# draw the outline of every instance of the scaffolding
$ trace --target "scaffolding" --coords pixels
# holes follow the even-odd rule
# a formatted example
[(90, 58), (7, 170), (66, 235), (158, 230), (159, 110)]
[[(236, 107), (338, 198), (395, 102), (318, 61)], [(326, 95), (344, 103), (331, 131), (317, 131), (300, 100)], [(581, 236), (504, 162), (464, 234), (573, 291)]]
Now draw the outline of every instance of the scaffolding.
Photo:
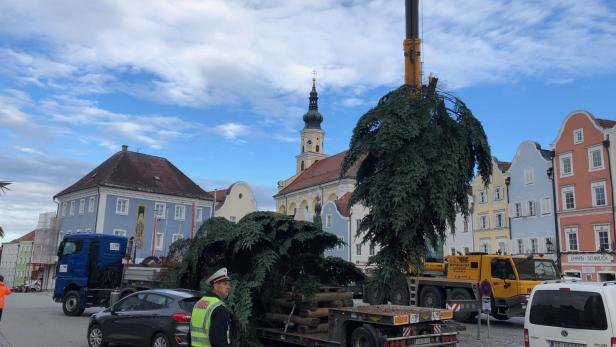
[(30, 278), (33, 280), (40, 280), (41, 289), (51, 289), (53, 281), (53, 271), (56, 260), (56, 255), (58, 243), (58, 234), (56, 212), (48, 212), (39, 214), (39, 220), (35, 234), (32, 251), (31, 264), (31, 274)]

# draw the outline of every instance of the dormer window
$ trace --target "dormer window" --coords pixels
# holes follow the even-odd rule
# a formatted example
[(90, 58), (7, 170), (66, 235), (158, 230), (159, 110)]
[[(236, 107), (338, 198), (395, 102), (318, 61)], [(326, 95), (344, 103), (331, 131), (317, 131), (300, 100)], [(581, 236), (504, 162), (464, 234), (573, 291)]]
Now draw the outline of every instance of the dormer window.
[(584, 142), (584, 138), (583, 129), (575, 129), (573, 135), (574, 133), (574, 144), (580, 144)]

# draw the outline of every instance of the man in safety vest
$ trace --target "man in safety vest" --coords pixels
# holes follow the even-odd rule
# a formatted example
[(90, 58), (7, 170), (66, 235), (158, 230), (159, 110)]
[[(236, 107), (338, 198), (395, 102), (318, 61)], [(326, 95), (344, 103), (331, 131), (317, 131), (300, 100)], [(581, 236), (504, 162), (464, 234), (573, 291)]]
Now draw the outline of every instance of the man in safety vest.
[(230, 287), (230, 278), (228, 277), (226, 268), (221, 268), (206, 280), (211, 286), (211, 291), (206, 292), (206, 295), (199, 300), (195, 305), (192, 312), (190, 328), (191, 340), (191, 346), (196, 347), (226, 347), (230, 346), (230, 330), (231, 316), (222, 300), (228, 298)]

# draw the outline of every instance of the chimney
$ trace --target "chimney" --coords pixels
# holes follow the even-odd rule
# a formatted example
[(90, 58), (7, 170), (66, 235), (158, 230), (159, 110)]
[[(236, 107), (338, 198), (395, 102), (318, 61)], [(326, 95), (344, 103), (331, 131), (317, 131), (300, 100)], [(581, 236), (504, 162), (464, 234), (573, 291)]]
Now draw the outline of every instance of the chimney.
[(127, 152), (128, 146), (126, 145), (122, 145), (122, 152)]
[(405, 84), (412, 86), (415, 88), (420, 88), (422, 79), (421, 70), (421, 56), (420, 52), (421, 48), (421, 41), (419, 37), (419, 0), (405, 0), (405, 7), (406, 33), (406, 37), (403, 43), (405, 60)]

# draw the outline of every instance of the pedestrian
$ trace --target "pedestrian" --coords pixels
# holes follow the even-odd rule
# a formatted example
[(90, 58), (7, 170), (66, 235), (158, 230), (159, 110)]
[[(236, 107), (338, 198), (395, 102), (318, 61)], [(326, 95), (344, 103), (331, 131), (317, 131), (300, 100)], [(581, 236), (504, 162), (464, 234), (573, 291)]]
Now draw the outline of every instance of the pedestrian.
[(5, 286), (4, 282), (4, 278), (1, 274), (0, 277), (0, 321), (1, 321), (4, 305), (5, 296), (10, 294), (13, 293), (11, 289)]
[(230, 289), (230, 279), (225, 268), (221, 268), (209, 277), (206, 281), (211, 285), (211, 290), (206, 292), (205, 296), (200, 299), (195, 305), (192, 312), (190, 329), (191, 337), (191, 346), (196, 347), (226, 347), (230, 346), (230, 333), (231, 315), (223, 301), (228, 297)]

